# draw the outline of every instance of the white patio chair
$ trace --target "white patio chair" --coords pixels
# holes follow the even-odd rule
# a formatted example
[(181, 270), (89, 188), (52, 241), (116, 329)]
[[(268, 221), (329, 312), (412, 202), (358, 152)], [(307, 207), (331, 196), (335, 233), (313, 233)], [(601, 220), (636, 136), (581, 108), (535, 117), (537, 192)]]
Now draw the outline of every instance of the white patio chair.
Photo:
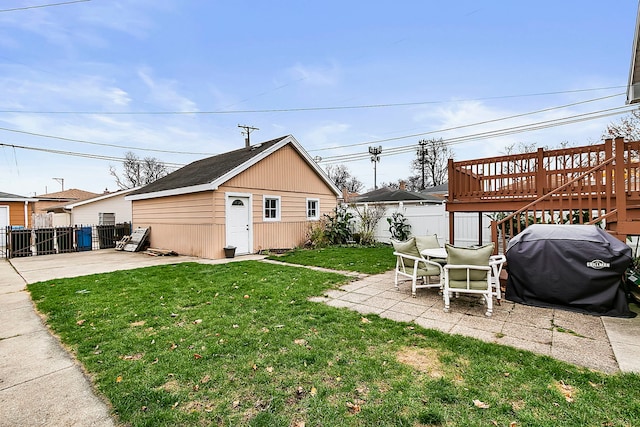
[[(426, 259), (420, 255), (414, 237), (404, 242), (392, 241), (394, 248), (394, 254), (396, 257), (395, 277), (394, 282), (396, 290), (399, 290), (399, 275), (411, 280), (412, 284), (411, 291), (412, 297), (416, 297), (416, 290), (422, 288), (441, 288), (442, 284), (442, 268), (440, 264)], [(437, 282), (431, 284), (430, 277), (438, 276)], [(422, 277), (422, 284), (417, 283), (418, 277)]]
[[(493, 243), (479, 248), (461, 248), (445, 244), (448, 256), (447, 263), (443, 268), (443, 287), (444, 311), (449, 313), (451, 297), (453, 293), (459, 294), (463, 293), (479, 295), (483, 297), (486, 305), (486, 316), (491, 316), (493, 311), (493, 300), (494, 292), (499, 292), (499, 280), (497, 283), (498, 291), (494, 291), (492, 276), (493, 268), (490, 264), (490, 258), (493, 252)], [(496, 260), (496, 268), (498, 267)]]
[(503, 266), (506, 261), (506, 256), (502, 254), (498, 255), (494, 255), (490, 256), (489, 264), (492, 270), (491, 273), (491, 281), (493, 292), (493, 294), (496, 298), (498, 305), (500, 305), (501, 299), (501, 293), (500, 276)]

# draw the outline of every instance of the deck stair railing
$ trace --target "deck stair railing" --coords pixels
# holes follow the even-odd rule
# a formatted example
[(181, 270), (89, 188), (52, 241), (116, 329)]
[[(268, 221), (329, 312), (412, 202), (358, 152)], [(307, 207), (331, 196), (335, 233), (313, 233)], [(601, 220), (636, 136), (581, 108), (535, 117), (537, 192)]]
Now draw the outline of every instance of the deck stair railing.
[(514, 212), (510, 214), (495, 217), (491, 224), (491, 235), (497, 252), (504, 252), (507, 246), (507, 242), (510, 237), (519, 233), (529, 225), (536, 223), (588, 224), (601, 223), (617, 212), (613, 206), (612, 194), (611, 166), (616, 159), (612, 156), (597, 165), (573, 178)]

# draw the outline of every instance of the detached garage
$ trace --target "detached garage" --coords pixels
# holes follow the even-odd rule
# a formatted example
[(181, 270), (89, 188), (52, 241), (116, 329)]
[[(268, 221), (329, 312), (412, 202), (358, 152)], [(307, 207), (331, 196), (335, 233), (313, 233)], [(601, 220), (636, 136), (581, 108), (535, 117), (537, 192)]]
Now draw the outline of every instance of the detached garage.
[(255, 253), (264, 250), (293, 248), (303, 243), (311, 224), (320, 220), (324, 214), (332, 213), (342, 193), (296, 140), (293, 136), (289, 135), (194, 162), (156, 181), (129, 194), (126, 199), (132, 201), (132, 219), (134, 227), (151, 227), (150, 242), (152, 247), (171, 250), (181, 254), (213, 259), (225, 257), (224, 247), (236, 247), (235, 255)]

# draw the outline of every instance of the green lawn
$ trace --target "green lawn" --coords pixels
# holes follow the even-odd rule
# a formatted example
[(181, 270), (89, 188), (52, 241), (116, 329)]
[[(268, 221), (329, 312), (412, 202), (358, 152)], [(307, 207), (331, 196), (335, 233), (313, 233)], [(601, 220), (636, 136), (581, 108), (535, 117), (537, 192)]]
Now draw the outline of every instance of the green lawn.
[(346, 247), (329, 247), (311, 250), (303, 249), (299, 249), (293, 250), (282, 255), (278, 255), (267, 257), (270, 259), (301, 265), (324, 267), (336, 270), (365, 273), (368, 274), (378, 274), (395, 268), (396, 259), (393, 255), (393, 248), (388, 245), (379, 245), (370, 247), (360, 247), (356, 246)]
[[(630, 374), (606, 375), (519, 350), (426, 329), (308, 301), (349, 280), (338, 274), (249, 261), (218, 265), (179, 264), (31, 284), (28, 289), (47, 322), (84, 365), (98, 388), (111, 402), (120, 422), (133, 426), (467, 426), (560, 426), (640, 426), (640, 376)], [(344, 247), (342, 258), (353, 258)]]

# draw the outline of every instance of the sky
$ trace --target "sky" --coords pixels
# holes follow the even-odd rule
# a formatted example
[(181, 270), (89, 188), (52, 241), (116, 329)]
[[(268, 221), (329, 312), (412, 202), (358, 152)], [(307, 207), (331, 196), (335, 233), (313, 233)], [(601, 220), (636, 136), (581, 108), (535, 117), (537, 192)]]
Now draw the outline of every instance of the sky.
[[(323, 167), (343, 165), (370, 190), (376, 185), (409, 177), (420, 139), (443, 138), (459, 160), (503, 155), (510, 144), (556, 147), (563, 143), (575, 146), (599, 143), (607, 125), (630, 113), (625, 103), (638, 4), (636, 0), (576, 0), (527, 2), (504, 0), (297, 1), (199, 0), (1, 0), (0, 5), (0, 192), (31, 196), (74, 188), (100, 193), (118, 189), (109, 169), (121, 170), (121, 161), (129, 150), (139, 157), (155, 157), (173, 169), (205, 157), (244, 147), (240, 124), (258, 128), (250, 133), (251, 144), (291, 134)], [(374, 167), (367, 148), (382, 147), (374, 184)]]

